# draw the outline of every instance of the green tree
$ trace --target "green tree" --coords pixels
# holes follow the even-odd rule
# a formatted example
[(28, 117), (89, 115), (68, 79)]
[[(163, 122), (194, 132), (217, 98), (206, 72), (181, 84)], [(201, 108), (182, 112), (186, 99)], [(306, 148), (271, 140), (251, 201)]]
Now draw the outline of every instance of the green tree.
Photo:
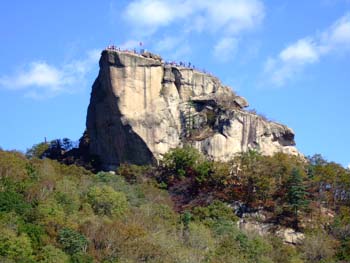
[(340, 206), (334, 219), (334, 221), (331, 228), (333, 236), (335, 236), (340, 243), (338, 249), (337, 253), (337, 257), (340, 261), (341, 262), (350, 262), (350, 207), (344, 206)]
[(305, 187), (303, 183), (303, 179), (302, 177), (299, 169), (295, 168), (296, 169), (293, 169), (287, 184), (288, 188), (287, 193), (287, 199), (288, 203), (292, 210), (294, 214), (294, 220), (295, 228), (298, 229), (298, 225), (299, 221), (298, 216), (298, 212), (302, 209), (306, 207), (307, 207), (308, 203), (307, 196), (308, 194)]
[(225, 221), (232, 222), (236, 222), (238, 218), (237, 217), (233, 212), (232, 208), (231, 208), (226, 204), (218, 200), (214, 200), (209, 206), (205, 207), (197, 207), (193, 209), (193, 218), (196, 220), (200, 221), (204, 224), (212, 228), (215, 224), (216, 225)]
[(21, 262), (25, 263), (34, 262), (33, 257), (33, 251), (31, 245), (30, 239), (27, 235), (23, 233), (19, 235), (14, 231), (8, 228), (0, 229), (0, 262), (7, 261)]
[(8, 212), (13, 211), (20, 215), (28, 214), (31, 208), (29, 204), (25, 202), (23, 196), (20, 194), (13, 191), (3, 191), (5, 192), (0, 192), (0, 212)]
[(86, 252), (88, 241), (85, 236), (80, 233), (68, 228), (64, 228), (59, 231), (58, 236), (58, 241), (66, 252), (72, 255), (81, 252)]
[(71, 259), (71, 263), (92, 263), (94, 262), (93, 257), (92, 257), (89, 255), (85, 253), (81, 253), (82, 252), (72, 255)]
[(119, 216), (125, 213), (128, 207), (128, 203), (125, 194), (121, 192), (115, 191), (112, 187), (108, 186), (94, 186), (89, 189), (88, 195), (88, 201), (92, 206), (96, 214), (100, 215), (115, 216)]
[(195, 166), (202, 157), (198, 150), (195, 149), (189, 146), (186, 146), (182, 148), (177, 148), (172, 150), (164, 155), (164, 157), (162, 161), (162, 166), (167, 170), (170, 172), (175, 173), (177, 176), (181, 177), (186, 176), (186, 172), (190, 169), (194, 169)]
[(38, 262), (41, 263), (69, 263), (70, 261), (69, 256), (61, 250), (51, 245), (47, 245), (43, 247), (38, 256)]
[(26, 223), (22, 222), (22, 224), (20, 224), (18, 228), (19, 232), (23, 232), (26, 233), (31, 240), (32, 247), (35, 249), (36, 249), (40, 248), (43, 244), (43, 238), (45, 233), (44, 229), (40, 226), (35, 224), (30, 223)]
[(35, 158), (42, 158), (45, 152), (49, 149), (50, 145), (50, 144), (46, 142), (43, 142), (36, 144), (31, 147), (31, 148), (26, 151), (26, 157), (30, 159)]
[(239, 178), (240, 192), (238, 192), (237, 197), (241, 199), (249, 206), (254, 207), (260, 203), (264, 203), (271, 197), (275, 184), (272, 175), (271, 169), (269, 169), (268, 163), (266, 157), (262, 156), (259, 152), (252, 150), (237, 156), (235, 160), (235, 165), (237, 170), (236, 173), (237, 178)]
[(192, 219), (192, 215), (189, 211), (185, 211), (181, 216), (181, 220), (183, 224), (183, 232), (182, 234), (185, 242), (188, 242), (189, 238), (189, 226)]
[(60, 226), (64, 225), (66, 222), (66, 216), (63, 207), (54, 199), (49, 198), (39, 203), (36, 209), (37, 210), (38, 222), (41, 224), (53, 229), (55, 231)]
[(194, 169), (196, 173), (196, 181), (200, 183), (207, 182), (210, 178), (209, 176), (211, 175), (214, 169), (213, 164), (213, 162), (205, 160), (201, 160), (197, 165), (195, 165)]

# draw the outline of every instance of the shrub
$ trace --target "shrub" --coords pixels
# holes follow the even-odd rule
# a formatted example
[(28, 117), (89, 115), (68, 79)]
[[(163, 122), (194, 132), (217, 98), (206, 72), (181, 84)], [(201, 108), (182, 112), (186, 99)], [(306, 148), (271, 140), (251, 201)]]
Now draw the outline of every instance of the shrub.
[(45, 152), (49, 149), (50, 145), (50, 144), (46, 142), (41, 142), (43, 143), (39, 143), (32, 146), (32, 148), (28, 149), (26, 153), (27, 158), (31, 159), (32, 158), (42, 158)]
[(325, 234), (324, 234), (319, 231), (316, 233), (314, 233), (306, 237), (302, 245), (301, 244), (301, 249), (303, 257), (306, 261), (311, 263), (322, 262), (331, 262), (331, 260), (335, 253), (335, 241)]
[(79, 253), (72, 255), (71, 259), (71, 263), (92, 263), (94, 262), (93, 257), (90, 256), (90, 255), (83, 253), (79, 252), (81, 253)]
[(63, 207), (59, 204), (58, 204), (56, 200), (52, 199), (48, 199), (38, 204), (37, 209), (38, 222), (41, 224), (46, 226), (53, 227), (55, 232), (56, 231), (56, 227), (60, 225), (64, 225), (65, 223), (65, 215), (66, 217)]
[(162, 166), (166, 168), (169, 172), (175, 173), (179, 178), (186, 176), (186, 172), (190, 169), (194, 169), (195, 164), (201, 159), (201, 155), (200, 155), (199, 151), (189, 146), (186, 146), (182, 148), (176, 148), (165, 154), (163, 159), (162, 162)]
[(340, 246), (337, 252), (337, 258), (342, 262), (350, 262), (350, 238), (348, 237), (341, 239), (341, 241)]
[(197, 207), (193, 209), (193, 215), (195, 220), (198, 220), (211, 227), (213, 226), (220, 221), (229, 221), (234, 222), (238, 220), (237, 216), (234, 214), (232, 208), (229, 207), (224, 203), (218, 200), (213, 201), (209, 206), (205, 207)]
[(29, 204), (25, 202), (23, 197), (21, 194), (11, 191), (3, 191), (5, 192), (0, 192), (0, 212), (8, 212), (13, 211), (20, 215), (23, 215), (28, 214), (31, 208)]
[(143, 176), (152, 169), (150, 168), (152, 167), (145, 166), (141, 166), (129, 164), (121, 164), (117, 171), (117, 173), (123, 177), (128, 183), (134, 184), (138, 181), (141, 181), (142, 176)]
[(112, 174), (113, 173), (106, 172), (100, 171), (102, 172), (98, 172), (95, 176), (96, 181), (99, 182), (107, 183), (114, 182), (116, 179), (116, 175)]
[(19, 232), (21, 232), (26, 233), (31, 240), (32, 246), (34, 248), (40, 248), (43, 244), (43, 237), (45, 233), (44, 229), (41, 226), (29, 223), (26, 223), (19, 226)]
[(214, 244), (214, 242), (210, 229), (209, 230), (206, 226), (197, 223), (191, 222), (189, 225), (189, 234), (188, 238), (187, 243), (190, 247), (201, 250), (208, 250), (212, 248)]
[(63, 178), (63, 179), (59, 181), (56, 183), (55, 196), (56, 201), (63, 207), (67, 214), (70, 214), (79, 209), (80, 202), (79, 197), (79, 192), (77, 186), (74, 182), (73, 180), (69, 180), (68, 178)]
[(66, 254), (61, 250), (51, 245), (46, 245), (48, 246), (43, 247), (38, 256), (38, 262), (41, 263), (69, 263), (70, 261), (69, 256)]
[(68, 228), (64, 228), (59, 231), (58, 236), (58, 241), (62, 246), (63, 249), (68, 253), (72, 255), (73, 254), (81, 252), (85, 252), (87, 248), (88, 242), (85, 236), (80, 233)]
[(19, 235), (11, 229), (5, 228), (0, 230), (0, 262), (7, 261), (21, 262), (25, 263), (34, 262), (32, 253), (33, 253), (30, 240), (27, 235), (23, 233)]
[(128, 207), (128, 203), (126, 197), (124, 193), (115, 191), (112, 187), (108, 186), (94, 186), (89, 189), (88, 195), (88, 201), (92, 206), (96, 214), (100, 215), (115, 216), (119, 216), (125, 213)]
[(299, 255), (295, 246), (288, 245), (284, 244), (282, 240), (279, 238), (272, 235), (268, 237), (268, 240), (272, 247), (272, 249), (269, 254), (270, 258), (275, 262), (296, 263), (302, 263), (305, 262), (301, 260)]
[(196, 181), (200, 183), (202, 183), (206, 182), (209, 178), (209, 176), (213, 170), (213, 162), (205, 160), (204, 160), (195, 165), (194, 169), (196, 173)]

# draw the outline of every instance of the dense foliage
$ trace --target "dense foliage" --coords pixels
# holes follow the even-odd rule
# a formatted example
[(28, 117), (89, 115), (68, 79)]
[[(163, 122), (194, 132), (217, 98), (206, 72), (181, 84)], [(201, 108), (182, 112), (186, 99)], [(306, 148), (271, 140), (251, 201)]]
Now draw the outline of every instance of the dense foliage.
[[(114, 173), (100, 172), (96, 174), (75, 165), (68, 166), (53, 160), (36, 158), (46, 149), (43, 145), (37, 145), (26, 157), (20, 153), (0, 151), (0, 262), (141, 262), (284, 262), (350, 262), (350, 219), (349, 192), (350, 182), (349, 171), (334, 163), (330, 163), (317, 156), (307, 160), (282, 154), (269, 157), (262, 156), (256, 152), (249, 152), (238, 156), (230, 162), (224, 163), (208, 161), (192, 148), (175, 149), (167, 154), (159, 167), (142, 167), (131, 165), (123, 165)], [(238, 216), (251, 211), (264, 211), (267, 221), (300, 229), (306, 236), (305, 240), (297, 246), (286, 245), (277, 237), (267, 235), (263, 237), (251, 232), (242, 232), (237, 226)], [(237, 216), (233, 211), (232, 206), (236, 206)]]

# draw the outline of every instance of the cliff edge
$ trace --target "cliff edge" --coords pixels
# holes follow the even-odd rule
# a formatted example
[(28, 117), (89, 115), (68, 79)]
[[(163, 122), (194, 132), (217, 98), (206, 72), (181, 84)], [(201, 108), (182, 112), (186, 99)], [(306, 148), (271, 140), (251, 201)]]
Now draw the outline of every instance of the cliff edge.
[(230, 159), (237, 153), (251, 149), (255, 149), (266, 155), (282, 152), (293, 154), (298, 154), (294, 140), (294, 132), (286, 126), (278, 123), (268, 121), (259, 115), (244, 110), (248, 105), (247, 100), (235, 94), (230, 87), (222, 85), (219, 79), (213, 76), (188, 67), (165, 63), (161, 57), (148, 52), (141, 54), (111, 50), (103, 50), (100, 60), (100, 69), (99, 74), (93, 85), (86, 123), (89, 140), (89, 153), (99, 156), (105, 169), (113, 169), (121, 163), (148, 164), (161, 159), (163, 154), (173, 148), (189, 143), (211, 159), (226, 161)]

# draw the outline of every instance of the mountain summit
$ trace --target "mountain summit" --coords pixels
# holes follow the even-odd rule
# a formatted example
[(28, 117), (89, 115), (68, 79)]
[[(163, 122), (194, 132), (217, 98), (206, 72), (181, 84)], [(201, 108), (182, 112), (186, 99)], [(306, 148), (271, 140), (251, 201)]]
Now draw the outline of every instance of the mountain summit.
[(112, 169), (122, 163), (147, 164), (161, 159), (163, 154), (176, 147), (189, 144), (201, 151), (209, 158), (215, 160), (227, 161), (237, 153), (255, 149), (266, 155), (271, 155), (277, 152), (283, 152), (291, 154), (298, 154), (294, 140), (294, 132), (286, 126), (278, 123), (269, 121), (255, 113), (247, 111), (248, 103), (246, 99), (237, 95), (231, 88), (223, 85), (219, 79), (207, 73), (197, 70), (189, 65), (164, 62), (160, 56), (147, 52), (140, 53), (107, 49), (101, 53), (99, 74), (93, 85), (86, 123), (89, 140), (89, 153), (99, 156), (105, 169)]

